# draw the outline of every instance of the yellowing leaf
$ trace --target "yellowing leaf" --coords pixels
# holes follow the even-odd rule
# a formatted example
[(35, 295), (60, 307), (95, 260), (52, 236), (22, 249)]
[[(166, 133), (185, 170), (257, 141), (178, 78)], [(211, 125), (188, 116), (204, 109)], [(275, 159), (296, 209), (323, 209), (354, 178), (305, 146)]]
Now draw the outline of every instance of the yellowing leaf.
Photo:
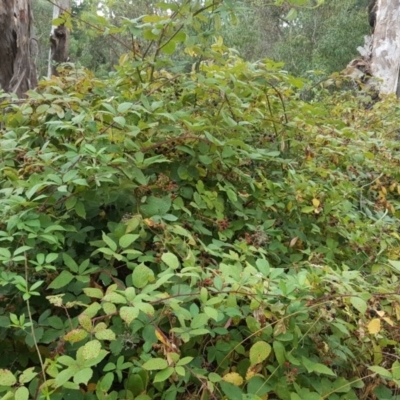
[(260, 363), (264, 361), (270, 354), (272, 349), (270, 345), (266, 342), (262, 341), (258, 341), (260, 342), (257, 342), (251, 347), (249, 356), (250, 360), (250, 365), (252, 366)]
[(316, 208), (318, 208), (320, 205), (320, 201), (318, 199), (314, 198), (313, 197), (312, 202), (313, 206)]
[(398, 303), (396, 303), (395, 306), (395, 311), (397, 320), (400, 320), (400, 304)]
[(392, 320), (388, 317), (384, 317), (383, 320), (389, 324), (390, 326), (394, 326), (394, 324)]
[(230, 372), (232, 373), (227, 373), (227, 374), (223, 376), (223, 380), (232, 384), (236, 386), (241, 386), (243, 383), (243, 379), (239, 374), (235, 372)]
[(81, 329), (74, 329), (66, 334), (63, 338), (64, 340), (69, 342), (71, 343), (75, 343), (80, 341), (86, 338), (88, 334), (85, 330)]
[(370, 321), (367, 327), (370, 334), (375, 334), (380, 332), (381, 327), (381, 323), (379, 318), (375, 318)]

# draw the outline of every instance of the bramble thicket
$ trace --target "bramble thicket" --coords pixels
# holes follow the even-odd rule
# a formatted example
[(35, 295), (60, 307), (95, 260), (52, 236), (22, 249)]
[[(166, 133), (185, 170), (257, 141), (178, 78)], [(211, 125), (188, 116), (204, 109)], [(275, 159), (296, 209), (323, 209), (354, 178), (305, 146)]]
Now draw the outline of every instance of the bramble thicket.
[(204, 24), (229, 22), (230, 14), (225, 8), (196, 8), (186, 4), (170, 13), (125, 20), (120, 29), (137, 37), (141, 47), (121, 57), (115, 71), (100, 79), (87, 70), (67, 63), (59, 68), (59, 76), (44, 80), (21, 101), (2, 93), (0, 195), (0, 344), (0, 399), (151, 399), (308, 400), (395, 399), (400, 381), (399, 343), (400, 295), (400, 243), (399, 102), (393, 97), (377, 102), (336, 73), (319, 85), (287, 74), (281, 64), (268, 60), (246, 62), (218, 36), (203, 37)]

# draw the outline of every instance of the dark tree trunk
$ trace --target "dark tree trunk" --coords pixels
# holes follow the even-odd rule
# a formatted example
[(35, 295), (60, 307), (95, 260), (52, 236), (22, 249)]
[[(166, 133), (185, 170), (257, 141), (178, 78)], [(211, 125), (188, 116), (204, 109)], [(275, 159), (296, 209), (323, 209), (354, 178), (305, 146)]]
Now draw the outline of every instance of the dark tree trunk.
[(37, 73), (35, 63), (35, 57), (37, 53), (37, 43), (33, 36), (34, 31), (31, 4), (31, 0), (1, 0), (0, 4), (0, 87), (5, 91), (11, 93), (15, 93), (21, 98), (27, 90), (34, 88), (37, 84)]
[[(63, 23), (56, 26), (53, 25), (51, 30), (50, 41), (51, 45), (49, 57), (49, 64), (48, 73), (49, 77), (56, 74), (56, 68), (58, 64), (68, 61), (69, 41), (69, 31), (67, 27)], [(65, 17), (66, 19), (69, 15), (70, 9), (70, 0), (57, 0), (53, 10), (53, 20), (56, 19)]]

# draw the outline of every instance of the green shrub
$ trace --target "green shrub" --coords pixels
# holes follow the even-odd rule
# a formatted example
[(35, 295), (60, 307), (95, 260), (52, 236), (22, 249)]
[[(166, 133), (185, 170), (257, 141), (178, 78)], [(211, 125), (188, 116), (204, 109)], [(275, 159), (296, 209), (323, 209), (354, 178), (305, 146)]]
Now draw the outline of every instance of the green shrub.
[[(162, 68), (167, 61), (161, 57), (159, 64), (124, 56), (115, 74), (106, 80), (97, 80), (87, 71), (62, 69), (60, 77), (45, 82), (22, 104), (6, 103), (12, 110), (4, 115), (0, 146), (0, 241), (1, 340), (4, 347), (0, 365), (0, 388), (5, 398), (144, 399), (357, 399), (366, 394), (383, 399), (399, 381), (398, 360), (392, 354), (398, 343), (397, 323), (399, 312), (398, 277), (400, 272), (399, 209), (398, 143), (389, 139), (396, 134), (397, 101), (386, 100), (367, 112), (355, 97), (347, 93), (330, 95), (321, 90), (319, 103), (303, 103), (298, 92), (307, 83), (281, 72), (273, 62), (245, 63), (216, 40), (203, 63), (190, 73), (173, 74)], [(200, 51), (189, 46), (187, 52)]]

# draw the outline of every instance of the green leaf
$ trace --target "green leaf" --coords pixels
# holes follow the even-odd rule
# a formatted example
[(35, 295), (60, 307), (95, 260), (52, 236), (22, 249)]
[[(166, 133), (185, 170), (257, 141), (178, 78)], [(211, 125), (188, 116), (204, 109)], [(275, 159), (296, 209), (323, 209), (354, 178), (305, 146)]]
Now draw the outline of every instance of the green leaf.
[(250, 349), (249, 357), (250, 359), (250, 365), (253, 366), (262, 362), (266, 359), (267, 359), (270, 354), (272, 349), (270, 345), (266, 342), (262, 341), (257, 341)]
[(10, 370), (2, 369), (0, 369), (0, 385), (5, 386), (12, 386), (16, 384), (17, 382), (17, 380), (13, 374)]
[(69, 271), (65, 270), (63, 270), (51, 283), (48, 287), (48, 289), (59, 289), (67, 285), (74, 279), (74, 275), (72, 275)]
[(241, 389), (239, 387), (227, 382), (222, 381), (218, 384), (220, 385), (222, 390), (229, 400), (243, 400), (243, 393)]
[(119, 243), (120, 247), (125, 248), (129, 247), (133, 242), (139, 238), (139, 235), (137, 234), (125, 234), (119, 239)]
[(124, 113), (133, 107), (133, 103), (127, 102), (123, 102), (118, 105), (117, 110), (118, 113)]
[(276, 339), (273, 343), (273, 348), (275, 356), (279, 364), (279, 365), (283, 365), (286, 360), (286, 353), (284, 345), (279, 341), (277, 340)]
[(88, 360), (93, 359), (99, 356), (100, 354), (101, 347), (101, 343), (97, 340), (92, 340), (87, 343), (83, 346), (82, 355), (85, 360)]
[(128, 325), (134, 320), (138, 317), (139, 313), (139, 309), (134, 307), (127, 307), (123, 306), (120, 310), (120, 316), (124, 322)]
[(79, 384), (83, 384), (87, 385), (93, 374), (93, 372), (91, 368), (84, 368), (75, 373), (73, 379), (74, 383)]
[(200, 313), (193, 318), (191, 322), (191, 328), (194, 329), (200, 328), (205, 326), (208, 325), (208, 321), (209, 317), (205, 314), (204, 313)]
[(55, 386), (57, 387), (61, 387), (73, 377), (77, 371), (73, 368), (66, 368), (58, 373), (55, 378)]
[(97, 288), (84, 288), (83, 290), (85, 294), (89, 297), (101, 299), (103, 298), (104, 294), (102, 290)]
[(109, 237), (103, 232), (102, 234), (102, 238), (103, 240), (110, 249), (114, 252), (116, 252), (117, 248), (117, 244)]
[(378, 366), (369, 366), (368, 369), (378, 374), (384, 378), (387, 379), (393, 379), (393, 377), (392, 373), (388, 370), (382, 367)]
[(108, 392), (111, 387), (114, 380), (114, 375), (112, 372), (108, 372), (107, 374), (102, 377), (98, 385), (100, 389), (104, 392)]
[(21, 386), (15, 391), (14, 398), (16, 400), (28, 400), (29, 398), (29, 390), (25, 386)]
[(331, 376), (336, 376), (336, 374), (329, 368), (326, 365), (314, 362), (312, 360), (305, 358), (307, 357), (302, 356), (302, 365), (306, 368), (309, 373), (314, 372)]
[(126, 119), (122, 116), (117, 116), (113, 118), (114, 122), (118, 124), (122, 127), (124, 127), (126, 123)]
[(143, 264), (138, 264), (135, 268), (132, 274), (132, 282), (135, 287), (139, 288), (143, 288), (150, 282), (154, 282), (155, 278), (154, 276), (154, 272)]
[(170, 41), (161, 47), (161, 51), (165, 54), (170, 55), (174, 53), (176, 49), (176, 41), (172, 40), (170, 40)]
[(354, 307), (356, 309), (362, 314), (365, 314), (367, 310), (368, 307), (367, 302), (362, 299), (358, 297), (351, 297), (350, 300), (351, 303)]
[(77, 201), (74, 208), (77, 215), (82, 218), (85, 219), (86, 219), (86, 212), (84, 204), (80, 201)]
[(174, 368), (172, 367), (167, 367), (167, 368), (157, 372), (153, 380), (154, 383), (158, 382), (162, 382), (166, 380), (171, 376), (174, 371)]
[(391, 265), (395, 270), (396, 268), (397, 272), (400, 272), (400, 261), (390, 260), (387, 261), (391, 264)]
[(189, 364), (194, 358), (195, 357), (185, 357), (181, 359), (177, 362), (177, 365), (181, 366)]
[(269, 262), (265, 259), (257, 259), (256, 264), (257, 268), (264, 276), (268, 276), (270, 271), (270, 267)]
[(102, 330), (95, 332), (95, 335), (96, 339), (100, 340), (104, 340), (111, 341), (116, 339), (116, 336), (114, 332), (110, 329), (106, 329)]
[(145, 204), (141, 205), (140, 209), (143, 214), (148, 217), (155, 216), (155, 215), (162, 216), (168, 213), (170, 209), (172, 204), (171, 200), (169, 196), (161, 198), (150, 196), (147, 200)]
[(164, 263), (170, 268), (172, 269), (176, 269), (179, 268), (180, 264), (178, 257), (174, 254), (170, 252), (166, 252), (168, 253), (163, 253), (161, 258)]
[(78, 266), (71, 256), (66, 253), (63, 253), (62, 257), (65, 264), (72, 272), (77, 273), (78, 273)]
[(168, 367), (168, 363), (165, 359), (157, 358), (152, 358), (145, 362), (142, 366), (143, 369), (151, 371), (152, 370), (163, 370)]
[(215, 321), (218, 321), (218, 310), (214, 308), (207, 306), (204, 307), (204, 312), (207, 316)]
[(24, 384), (30, 382), (33, 378), (37, 376), (37, 372), (35, 372), (35, 367), (33, 367), (25, 369), (19, 377), (19, 383)]
[(108, 302), (116, 304), (126, 304), (127, 302), (126, 298), (122, 295), (118, 293), (114, 292), (110, 292), (112, 293), (108, 293), (103, 297), (103, 301), (106, 302)]

